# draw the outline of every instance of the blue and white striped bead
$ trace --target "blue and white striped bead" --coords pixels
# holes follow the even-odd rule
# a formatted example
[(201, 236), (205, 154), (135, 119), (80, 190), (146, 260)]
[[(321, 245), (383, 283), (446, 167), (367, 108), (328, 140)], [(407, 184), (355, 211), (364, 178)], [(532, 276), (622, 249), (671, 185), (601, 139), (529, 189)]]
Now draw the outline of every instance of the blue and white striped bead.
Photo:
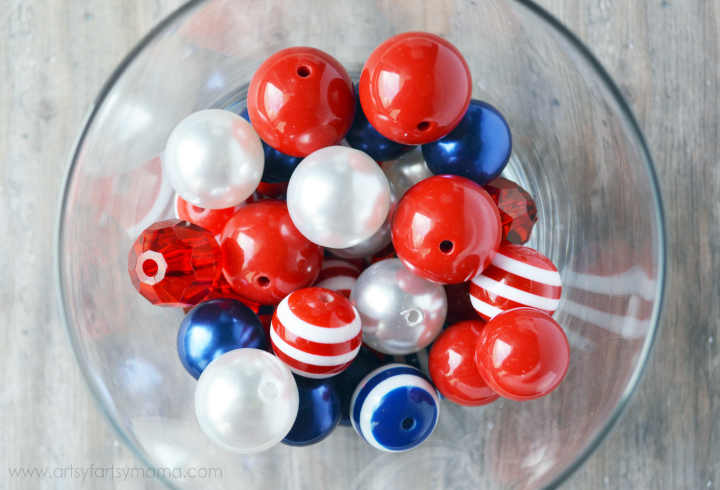
[(399, 452), (411, 449), (419, 445), (429, 437), (438, 422), (440, 404), (438, 395), (429, 378), (418, 369), (403, 364), (389, 364), (380, 367), (370, 373), (360, 382), (353, 395), (350, 406), (351, 422), (356, 431), (370, 444), (380, 450), (391, 452)]

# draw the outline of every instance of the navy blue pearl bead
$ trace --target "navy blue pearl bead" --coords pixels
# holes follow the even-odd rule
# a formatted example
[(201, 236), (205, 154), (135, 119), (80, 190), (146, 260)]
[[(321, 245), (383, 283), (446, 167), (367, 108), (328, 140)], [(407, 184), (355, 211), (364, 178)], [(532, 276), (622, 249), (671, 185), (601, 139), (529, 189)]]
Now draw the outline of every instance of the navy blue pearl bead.
[(179, 330), (177, 340), (177, 348), (180, 360), (187, 371), (197, 379), (210, 362), (228, 351), (243, 348), (265, 349), (267, 344), (262, 324), (257, 316), (249, 307), (234, 299), (219, 298), (200, 303), (195, 307), (184, 317)]
[(439, 415), (439, 399), (436, 391), (429, 378), (417, 369), (399, 364), (388, 364), (377, 369), (366, 376), (357, 387), (351, 402), (351, 419), (354, 429), (372, 446), (383, 451), (396, 452), (409, 450), (424, 442), (432, 433), (437, 423)]
[(367, 348), (362, 346), (350, 366), (333, 378), (339, 390), (342, 406), (342, 411), (340, 421), (340, 425), (347, 426), (351, 426), (350, 417), (350, 404), (353, 393), (360, 382), (368, 373), (381, 366), (384, 362), (381, 358)]
[[(292, 174), (303, 158), (290, 156), (280, 152), (261, 140), (263, 148), (265, 160), (264, 169), (261, 181), (267, 183), (280, 183), (289, 181)], [(249, 122), (248, 109), (244, 109), (239, 115)]]
[(315, 444), (325, 439), (336, 427), (340, 418), (341, 410), (341, 403), (337, 388), (333, 379), (312, 379), (294, 375), (299, 394), (299, 407), (296, 421), (288, 434), (282, 441), (285, 445), (300, 447)]
[(375, 160), (381, 162), (394, 160), (407, 153), (415, 147), (413, 146), (404, 145), (393, 141), (380, 134), (369, 122), (362, 109), (359, 98), (359, 92), (356, 86), (356, 110), (353, 123), (345, 138), (348, 143), (351, 147), (362, 151)]
[(500, 112), (488, 103), (472, 99), (466, 113), (456, 128), (444, 137), (436, 141), (422, 146), (422, 152), (429, 169), (436, 175), (450, 174), (465, 177), (481, 185), (486, 184), (499, 176), (507, 164), (512, 153), (512, 141), (511, 132), (507, 122)]

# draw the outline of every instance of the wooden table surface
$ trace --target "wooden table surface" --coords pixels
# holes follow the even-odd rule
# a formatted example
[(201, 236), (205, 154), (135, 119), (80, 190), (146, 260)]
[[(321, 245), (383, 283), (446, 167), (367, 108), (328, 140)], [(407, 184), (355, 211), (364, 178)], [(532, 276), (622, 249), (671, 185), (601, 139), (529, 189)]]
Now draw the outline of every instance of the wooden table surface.
[[(662, 328), (640, 386), (618, 425), (591, 459), (564, 486), (573, 489), (694, 489), (720, 487), (720, 247), (720, 195), (718, 101), (720, 93), (719, 48), (720, 0), (539, 0), (541, 4), (581, 37), (613, 76), (638, 117), (654, 157), (664, 197), (670, 252), (670, 272)], [(59, 317), (53, 281), (52, 238), (58, 192), (67, 154), (89, 104), (120, 59), (153, 25), (180, 4), (179, 0), (5, 0), (0, 6), (0, 272), (0, 488), (129, 488), (124, 482), (108, 479), (68, 480), (9, 477), (8, 467), (81, 467), (137, 464), (116, 440), (94, 406), (72, 358)], [(156, 481), (134, 482), (132, 488), (159, 488)]]

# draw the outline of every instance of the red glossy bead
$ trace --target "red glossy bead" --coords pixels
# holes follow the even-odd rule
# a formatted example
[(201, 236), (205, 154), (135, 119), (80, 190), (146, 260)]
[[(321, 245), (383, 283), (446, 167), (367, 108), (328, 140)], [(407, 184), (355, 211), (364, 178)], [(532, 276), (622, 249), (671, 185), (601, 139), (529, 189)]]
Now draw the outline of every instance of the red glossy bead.
[(297, 229), (290, 218), (285, 201), (276, 200), (263, 200), (246, 206), (239, 210), (227, 224), (221, 236), (221, 245), (224, 257), (223, 273), (225, 277), (236, 292), (247, 299), (265, 305), (276, 305), (286, 296), (295, 290), (310, 286), (318, 275), (323, 259), (323, 249), (305, 238)]
[(453, 284), (444, 286), (448, 304), (448, 310), (446, 318), (446, 324), (452, 325), (459, 322), (469, 320), (483, 320), (474, 308), (470, 298), (470, 282), (462, 282), (464, 283)]
[(260, 198), (265, 199), (275, 199), (284, 197), (287, 193), (288, 186), (288, 182), (274, 183), (266, 183), (261, 181), (256, 191)]
[(186, 307), (195, 305), (206, 297), (219, 277), (222, 269), (222, 252), (214, 236), (208, 231), (198, 226), (183, 220), (167, 220), (155, 224), (146, 229), (135, 242), (129, 253), (128, 260), (128, 270), (133, 284), (140, 294), (153, 304), (161, 306)]
[(337, 144), (341, 141), (352, 125), (355, 109), (355, 91), (351, 78), (343, 66), (333, 57), (319, 50), (308, 47), (292, 47), (277, 52), (262, 63), (253, 77), (248, 90), (248, 113), (254, 129), (267, 144), (286, 155), (304, 157), (319, 149)]
[(534, 200), (526, 190), (514, 182), (502, 177), (498, 178), (483, 186), (497, 205), (501, 216), (503, 243), (508, 243), (521, 245), (527, 242), (530, 238), (533, 227), (537, 220), (537, 209)]
[(466, 406), (476, 406), (487, 405), (500, 397), (489, 387), (480, 374), (475, 359), (476, 345), (481, 331), (485, 325), (485, 321), (465, 321), (453, 325), (442, 331), (433, 344), (429, 355), (428, 364), (430, 375), (434, 384), (440, 393), (454, 403)]
[(476, 360), (481, 376), (492, 389), (501, 396), (516, 401), (532, 400), (549, 394), (561, 383), (569, 367), (570, 349), (566, 335), (558, 323), (546, 313), (530, 308), (517, 308), (498, 315), (482, 329), (476, 347)]
[(234, 299), (241, 302), (250, 308), (253, 312), (258, 313), (260, 309), (260, 304), (249, 300), (236, 292), (222, 274), (216, 282), (208, 295), (202, 301), (207, 301), (214, 299), (223, 298)]
[(221, 234), (225, 226), (235, 213), (238, 210), (246, 204), (244, 202), (239, 205), (231, 208), (219, 209), (207, 209), (196, 206), (189, 203), (176, 194), (175, 201), (175, 209), (177, 217), (206, 229), (216, 236)]
[(468, 281), (488, 266), (498, 250), (501, 239), (500, 215), (492, 199), (483, 188), (466, 178), (450, 175), (430, 177), (416, 184), (407, 191), (397, 205), (392, 225), (392, 242), (398, 256), (413, 273), (429, 281), (444, 284), (454, 284)]
[(413, 145), (425, 144), (442, 138), (458, 125), (470, 104), (472, 85), (470, 70), (462, 54), (448, 41), (436, 35), (422, 32), (408, 32), (391, 37), (376, 48), (364, 64), (359, 83), (359, 96), (363, 111), (371, 125), (385, 137), (402, 144)]

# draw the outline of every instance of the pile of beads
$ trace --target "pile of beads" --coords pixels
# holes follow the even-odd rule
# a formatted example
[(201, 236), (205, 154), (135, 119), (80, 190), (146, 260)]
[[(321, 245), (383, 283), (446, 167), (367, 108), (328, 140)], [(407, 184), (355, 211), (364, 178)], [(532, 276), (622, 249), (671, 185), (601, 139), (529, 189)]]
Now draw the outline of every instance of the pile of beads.
[(534, 201), (522, 187), (500, 176), (513, 151), (509, 124), (494, 106), (471, 98), (472, 80), (465, 58), (450, 42), (432, 34), (412, 31), (389, 38), (369, 56), (356, 87), (344, 67), (330, 55), (310, 47), (293, 47), (277, 52), (260, 65), (248, 88), (247, 107), (241, 114), (215, 109), (198, 111), (181, 121), (169, 136), (162, 167), (175, 191), (175, 219), (156, 223), (144, 231), (130, 250), (128, 268), (133, 285), (151, 304), (188, 308), (177, 334), (177, 348), (182, 367), (196, 379), (195, 410), (200, 427), (211, 441), (230, 452), (259, 452), (279, 443), (305, 447), (323, 440), (339, 425), (351, 425), (373, 448), (393, 452), (409, 450), (429, 438), (439, 420), (441, 399), (468, 407), (488, 405), (501, 397), (522, 402), (544, 396), (558, 387), (569, 367), (570, 350), (564, 331), (551, 316), (558, 308), (562, 287), (557, 267), (544, 255), (525, 246), (538, 216)]

